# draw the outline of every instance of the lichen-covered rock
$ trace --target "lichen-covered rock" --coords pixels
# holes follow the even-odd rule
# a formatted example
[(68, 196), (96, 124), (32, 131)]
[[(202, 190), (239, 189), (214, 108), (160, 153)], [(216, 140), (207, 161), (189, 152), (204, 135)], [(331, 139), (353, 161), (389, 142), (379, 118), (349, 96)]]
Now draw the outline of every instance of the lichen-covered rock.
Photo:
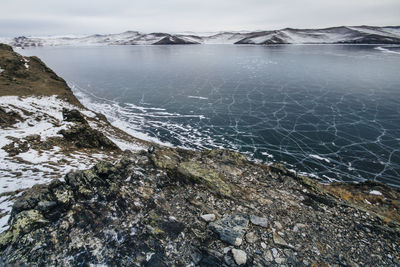
[(200, 164), (197, 162), (190, 161), (188, 162), (183, 162), (179, 164), (177, 169), (178, 175), (191, 182), (196, 183), (205, 184), (206, 186), (222, 195), (229, 196), (231, 195), (231, 190), (229, 185), (223, 180), (223, 176), (219, 173), (213, 170), (208, 168), (206, 165)]
[(24, 235), (28, 233), (37, 227), (41, 224), (46, 222), (45, 218), (42, 215), (39, 211), (34, 209), (24, 210), (18, 213), (13, 219), (12, 225), (8, 231), (0, 234), (0, 246), (3, 246), (15, 243)]
[(48, 201), (50, 198), (50, 192), (47, 186), (43, 185), (37, 185), (33, 187), (32, 188), (32, 189), (28, 191), (20, 198), (15, 201), (13, 207), (13, 214), (16, 214), (24, 210), (28, 210), (33, 208), (37, 206), (40, 201)]
[(243, 155), (237, 152), (229, 150), (221, 149), (215, 149), (211, 150), (207, 150), (203, 152), (204, 155), (208, 157), (213, 159), (217, 159), (221, 162), (231, 164), (235, 166), (240, 166), (244, 163), (247, 162), (247, 158)]
[[(101, 161), (90, 169), (70, 173), (61, 180), (55, 180), (48, 185), (36, 186), (22, 194), (15, 202), (9, 223), (11, 227), (0, 235), (0, 262), (5, 265), (64, 266), (84, 266), (100, 264), (115, 266), (264, 266), (279, 264), (290, 266), (309, 266), (313, 264), (394, 266), (399, 265), (400, 232), (393, 215), (393, 221), (387, 221), (351, 204), (351, 199), (340, 198), (333, 192), (342, 192), (336, 184), (334, 190), (288, 174), (280, 170), (249, 162), (235, 153), (221, 150), (197, 152), (157, 147), (146, 152), (126, 153), (118, 162)], [(393, 202), (400, 193), (395, 190), (376, 187), (357, 185), (358, 190), (368, 192), (368, 196), (350, 191), (346, 184), (345, 190), (351, 192), (356, 200), (366, 197), (372, 201), (369, 192), (374, 189), (382, 193), (384, 199), (370, 204), (376, 210), (389, 207), (386, 201)], [(201, 218), (205, 214), (212, 214), (216, 221)]]
[(176, 168), (178, 166), (181, 157), (179, 155), (175, 150), (167, 149), (163, 149), (155, 148), (153, 145), (151, 148), (155, 150), (156, 151), (151, 151), (151, 159), (153, 163), (157, 168), (164, 169), (172, 170)]

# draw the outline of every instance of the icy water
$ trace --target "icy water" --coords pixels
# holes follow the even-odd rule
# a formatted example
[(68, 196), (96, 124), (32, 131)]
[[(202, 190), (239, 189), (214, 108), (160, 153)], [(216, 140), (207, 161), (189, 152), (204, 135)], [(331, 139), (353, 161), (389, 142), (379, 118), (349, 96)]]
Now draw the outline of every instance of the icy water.
[(67, 80), (84, 104), (106, 115), (114, 124), (139, 137), (183, 147), (195, 149), (221, 147), (237, 150), (245, 153), (251, 158), (264, 162), (278, 161), (287, 163), (294, 171), (307, 173), (324, 181), (336, 180), (355, 181), (370, 179), (400, 186), (400, 58), (399, 47), (308, 45), (270, 46), (194, 45), (190, 46), (145, 46), (36, 48), (17, 51), (27, 55), (37, 55), (59, 74)]

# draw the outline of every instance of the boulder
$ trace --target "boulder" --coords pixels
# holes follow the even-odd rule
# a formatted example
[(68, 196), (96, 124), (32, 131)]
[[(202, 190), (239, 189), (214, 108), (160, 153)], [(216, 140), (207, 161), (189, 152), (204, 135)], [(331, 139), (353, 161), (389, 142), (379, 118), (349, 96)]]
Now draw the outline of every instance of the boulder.
[(237, 249), (232, 249), (231, 251), (233, 255), (233, 257), (237, 265), (244, 265), (247, 261), (247, 255), (243, 250)]
[(108, 139), (104, 134), (99, 131), (92, 128), (86, 123), (77, 123), (68, 129), (64, 129), (57, 132), (62, 135), (64, 139), (68, 141), (73, 142), (76, 147), (81, 148), (97, 148), (107, 150), (119, 150), (118, 146)]
[(216, 221), (209, 224), (210, 229), (219, 235), (219, 238), (223, 241), (227, 243), (235, 246), (239, 246), (242, 244), (243, 238), (247, 230), (249, 220), (248, 220), (247, 216), (240, 214), (234, 214), (232, 215), (223, 217), (222, 219)]

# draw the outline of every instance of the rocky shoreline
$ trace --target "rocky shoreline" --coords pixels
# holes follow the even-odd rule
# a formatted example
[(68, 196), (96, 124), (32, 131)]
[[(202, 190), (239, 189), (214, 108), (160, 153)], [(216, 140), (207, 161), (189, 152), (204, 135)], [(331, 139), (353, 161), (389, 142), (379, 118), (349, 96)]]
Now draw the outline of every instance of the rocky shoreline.
[[(12, 211), (3, 212), (2, 217), (8, 219), (8, 227), (0, 235), (0, 265), (14, 265), (45, 266), (49, 265), (76, 266), (102, 265), (135, 266), (391, 266), (400, 265), (400, 191), (382, 184), (370, 182), (355, 184), (322, 184), (308, 178), (291, 173), (281, 164), (266, 166), (249, 161), (241, 154), (226, 150), (193, 151), (159, 146), (137, 140), (114, 128), (99, 114), (89, 111), (74, 101), (68, 101), (66, 95), (73, 99), (67, 87), (53, 94), (49, 91), (32, 86), (31, 91), (19, 91), (33, 80), (39, 84), (46, 74), (54, 74), (45, 69), (43, 64), (25, 66), (26, 60), (6, 46), (0, 46), (0, 101), (0, 129), (13, 135), (16, 130), (51, 121), (50, 129), (57, 128), (52, 134), (40, 130), (37, 135), (26, 134), (11, 139), (4, 135), (1, 146), (4, 160), (22, 166), (19, 177), (6, 174), (10, 165), (0, 164), (1, 180), (11, 179), (12, 184), (34, 168), (21, 157), (17, 162), (18, 155), (26, 155), (29, 151), (53, 157), (58, 153), (67, 161), (79, 154), (91, 168), (76, 168), (66, 174), (60, 167), (45, 180), (45, 171), (37, 176), (37, 184), (31, 188), (21, 187), (15, 192), (4, 190), (1, 197), (12, 203)], [(53, 115), (37, 117), (24, 105), (18, 106), (18, 101), (27, 104), (54, 95), (66, 105), (55, 110)]]

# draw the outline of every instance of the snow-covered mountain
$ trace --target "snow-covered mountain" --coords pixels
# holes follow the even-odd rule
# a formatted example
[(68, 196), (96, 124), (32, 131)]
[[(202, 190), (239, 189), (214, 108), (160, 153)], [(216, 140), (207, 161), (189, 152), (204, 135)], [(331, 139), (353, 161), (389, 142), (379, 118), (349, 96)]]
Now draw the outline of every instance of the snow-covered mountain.
[(243, 32), (221, 32), (209, 35), (190, 33), (175, 34), (163, 33), (152, 33), (148, 34), (135, 31), (129, 31), (118, 34), (95, 35), (85, 36), (61, 36), (39, 37), (30, 37), (0, 38), (1, 42), (17, 47), (44, 46), (88, 46), (95, 45), (99, 46), (106, 45), (159, 45), (182, 44), (253, 44), (260, 45), (283, 44), (400, 44), (400, 26), (377, 27), (371, 26), (356, 26), (352, 27), (343, 26), (321, 29), (297, 29), (287, 28), (279, 30), (269, 31)]
[(348, 44), (400, 44), (400, 27), (374, 27), (368, 26), (346, 27), (342, 26), (322, 29), (295, 29), (287, 28), (276, 31), (269, 31), (252, 33), (251, 35), (235, 43), (238, 44), (262, 44), (266, 45), (271, 44), (341, 44), (339, 43)]

